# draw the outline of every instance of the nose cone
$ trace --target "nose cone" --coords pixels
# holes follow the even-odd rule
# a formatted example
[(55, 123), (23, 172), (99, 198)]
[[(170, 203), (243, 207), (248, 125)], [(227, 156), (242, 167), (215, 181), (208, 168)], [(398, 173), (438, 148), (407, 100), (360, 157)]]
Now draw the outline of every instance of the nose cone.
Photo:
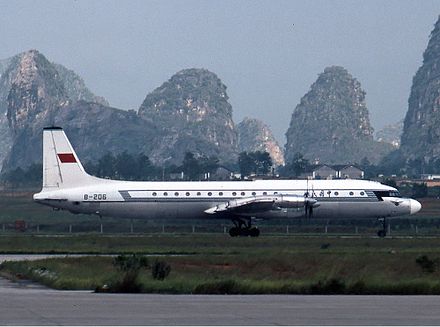
[(37, 193), (33, 195), (33, 200), (37, 202), (42, 200), (43, 199), (43, 195), (41, 193)]
[(416, 213), (420, 211), (422, 206), (421, 207), (421, 203), (416, 200), (412, 199), (410, 199), (410, 213), (411, 215)]

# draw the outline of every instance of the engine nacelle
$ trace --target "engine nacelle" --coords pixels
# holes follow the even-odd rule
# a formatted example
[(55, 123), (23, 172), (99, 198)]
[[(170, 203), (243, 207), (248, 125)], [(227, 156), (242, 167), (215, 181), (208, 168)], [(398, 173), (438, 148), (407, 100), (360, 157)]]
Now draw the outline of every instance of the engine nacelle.
[(314, 207), (319, 206), (318, 202), (314, 199), (301, 196), (289, 195), (276, 195), (278, 196), (274, 196), (274, 204), (279, 207), (282, 208), (298, 208), (303, 207), (307, 205)]
[(255, 212), (280, 209), (285, 208), (317, 207), (320, 204), (314, 199), (302, 196), (290, 195), (258, 195), (260, 196), (255, 196), (231, 200), (224, 203), (221, 203), (212, 208), (205, 210), (206, 213), (211, 214), (228, 211), (245, 212)]

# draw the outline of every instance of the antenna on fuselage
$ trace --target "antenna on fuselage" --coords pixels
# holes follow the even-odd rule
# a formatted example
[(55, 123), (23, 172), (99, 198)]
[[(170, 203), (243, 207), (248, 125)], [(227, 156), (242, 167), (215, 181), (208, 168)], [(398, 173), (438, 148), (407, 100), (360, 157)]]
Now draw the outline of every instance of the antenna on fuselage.
[(313, 206), (312, 201), (309, 201), (310, 196), (311, 198), (313, 198), (314, 194), (314, 187), (312, 183), (312, 194), (310, 195), (309, 190), (309, 180), (307, 177), (306, 188), (306, 193), (304, 194), (305, 200), (304, 206), (305, 208), (305, 217), (310, 219), (313, 215)]

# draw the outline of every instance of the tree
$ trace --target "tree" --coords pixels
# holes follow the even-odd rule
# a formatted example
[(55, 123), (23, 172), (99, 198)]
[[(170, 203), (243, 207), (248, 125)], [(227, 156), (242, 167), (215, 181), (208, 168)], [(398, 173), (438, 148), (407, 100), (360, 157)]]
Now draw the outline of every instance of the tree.
[(243, 179), (244, 176), (248, 176), (253, 172), (255, 171), (254, 163), (252, 157), (246, 152), (241, 152), (239, 155), (238, 162), (240, 173)]
[(200, 169), (202, 172), (203, 173), (207, 173), (214, 174), (217, 170), (219, 166), (219, 159), (216, 157), (215, 156), (211, 157), (206, 157), (204, 156), (199, 159), (199, 163)]
[(303, 173), (307, 170), (310, 165), (308, 160), (304, 158), (303, 154), (302, 154), (298, 152), (294, 154), (294, 155), (291, 162), (290, 162), (284, 167), (283, 171), (283, 175), (293, 176), (296, 177)]
[(253, 157), (255, 165), (255, 170), (257, 175), (265, 175), (270, 172), (270, 170), (272, 166), (272, 160), (268, 152), (264, 151), (265, 152), (257, 151), (253, 153), (251, 153), (251, 157)]
[(272, 160), (268, 152), (257, 151), (255, 152), (241, 152), (239, 155), (238, 162), (240, 173), (242, 177), (251, 175), (252, 174), (263, 175), (269, 173), (272, 166)]
[(387, 185), (392, 187), (397, 188), (397, 185), (395, 180), (391, 178), (386, 178), (382, 183), (382, 184)]
[(135, 158), (137, 170), (135, 173), (136, 173), (136, 180), (150, 180), (157, 176), (158, 172), (158, 168), (153, 165), (149, 158), (149, 157), (144, 154), (140, 154)]
[(112, 178), (116, 176), (115, 171), (115, 157), (109, 152), (99, 159), (98, 164), (97, 174), (99, 177), (108, 178)]
[(426, 197), (428, 193), (428, 189), (426, 183), (418, 184), (420, 183), (414, 183), (412, 186), (412, 197), (417, 198), (421, 198)]
[(7, 172), (3, 174), (2, 179), (3, 181), (13, 187), (28, 185), (28, 186), (33, 185), (41, 185), (43, 176), (43, 171), (42, 164), (33, 163), (25, 169), (19, 167), (13, 170)]
[(116, 158), (115, 159), (115, 168), (116, 176), (121, 179), (128, 180), (133, 180), (136, 176), (137, 172), (139, 168), (136, 161), (131, 154), (129, 154), (125, 151), (119, 154), (118, 154)]
[(198, 180), (201, 173), (200, 168), (199, 162), (198, 161), (195, 157), (193, 153), (189, 152), (186, 152), (185, 155), (182, 165), (182, 170), (184, 173), (187, 179), (192, 180)]
[(408, 160), (407, 165), (408, 170), (410, 175), (414, 177), (419, 177), (421, 173), (422, 174), (425, 173), (425, 162), (423, 158), (414, 158), (416, 159), (412, 159)]

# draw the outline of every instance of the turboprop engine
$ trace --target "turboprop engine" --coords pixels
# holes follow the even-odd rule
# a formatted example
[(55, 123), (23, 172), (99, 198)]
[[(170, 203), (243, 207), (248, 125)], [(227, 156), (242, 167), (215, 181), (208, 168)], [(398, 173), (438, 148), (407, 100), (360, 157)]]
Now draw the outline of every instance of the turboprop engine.
[(239, 213), (240, 211), (244, 211), (248, 212), (252, 211), (257, 212), (271, 210), (279, 210), (285, 208), (299, 208), (303, 207), (307, 208), (320, 206), (319, 205), (318, 201), (312, 198), (302, 196), (290, 195), (263, 195), (259, 196), (255, 196), (231, 200), (219, 204), (214, 207), (205, 210), (205, 213), (211, 214), (223, 212), (232, 211)]

